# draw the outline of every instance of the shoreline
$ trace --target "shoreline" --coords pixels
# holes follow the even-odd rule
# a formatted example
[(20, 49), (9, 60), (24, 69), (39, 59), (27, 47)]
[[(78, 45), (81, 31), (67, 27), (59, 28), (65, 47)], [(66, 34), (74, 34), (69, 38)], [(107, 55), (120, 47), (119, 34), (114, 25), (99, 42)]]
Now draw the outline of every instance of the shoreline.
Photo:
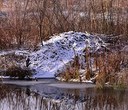
[[(5, 78), (7, 79), (3, 79), (3, 81), (0, 81), (1, 86), (2, 84), (7, 85), (12, 85), (22, 87), (33, 87), (37, 89), (38, 87), (40, 91), (41, 90), (42, 90), (43, 85), (44, 86), (50, 88), (48, 87), (52, 88), (67, 89), (83, 89), (92, 88), (96, 88), (96, 84), (89, 83), (85, 82), (63, 82), (58, 80), (54, 78), (42, 78), (37, 80), (39, 81), (33, 80), (23, 80), (13, 79)], [(105, 85), (105, 89), (107, 87), (111, 87), (116, 90), (121, 90), (123, 89), (128, 90), (127, 86), (126, 88), (119, 88), (117, 87), (113, 88), (112, 85)]]
[(11, 85), (22, 86), (26, 87), (30, 86), (30, 87), (35, 86), (42, 87), (40, 86), (45, 85), (49, 87), (53, 87), (60, 88), (65, 89), (63, 88), (68, 89), (68, 88), (71, 89), (81, 89), (96, 87), (96, 85), (94, 84), (82, 82), (81, 83), (79, 82), (66, 82), (58, 81), (57, 79), (53, 78), (45, 78), (41, 79), (38, 79), (38, 81), (34, 80), (21, 80), (15, 79), (17, 80), (13, 79), (2, 79), (4, 80), (0, 82), (0, 84)]
[(21, 86), (32, 86), (38, 84), (46, 84), (55, 82), (56, 79), (52, 78), (44, 78), (36, 80), (35, 79), (29, 80), (25, 79), (27, 80), (12, 79), (8, 78), (4, 78), (4, 80), (3, 78), (1, 82), (0, 80), (0, 84), (7, 84)]

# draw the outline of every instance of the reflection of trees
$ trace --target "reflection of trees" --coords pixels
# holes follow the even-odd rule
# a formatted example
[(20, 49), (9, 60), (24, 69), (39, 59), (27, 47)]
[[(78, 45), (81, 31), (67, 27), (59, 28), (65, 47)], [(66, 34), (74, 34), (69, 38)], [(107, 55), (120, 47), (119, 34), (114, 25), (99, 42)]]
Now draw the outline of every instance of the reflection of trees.
[(4, 87), (1, 85), (0, 86), (0, 101), (6, 97), (6, 90), (5, 92), (6, 87), (2, 88)]
[[(60, 99), (55, 99), (52, 97), (46, 98), (36, 93), (32, 92), (31, 91), (29, 87), (25, 88), (18, 88), (15, 86), (9, 86), (1, 85), (0, 88), (0, 108), (4, 108), (2, 109), (5, 110), (4, 106), (6, 105), (8, 108), (5, 109), (8, 110), (96, 110), (112, 110), (117, 109), (119, 110), (128, 108), (127, 104), (128, 100), (127, 98), (128, 96), (125, 91), (118, 91), (106, 89), (107, 90), (98, 90), (94, 91), (93, 89), (80, 90), (76, 89), (76, 90), (71, 89), (61, 90), (59, 96), (62, 95)], [(58, 92), (57, 94), (54, 95), (58, 95)], [(61, 93), (62, 92), (64, 93)]]
[[(1, 89), (0, 92), (0, 108), (3, 108), (2, 110), (49, 110), (47, 109), (52, 110), (59, 110), (59, 105), (56, 103), (52, 102), (52, 100), (50, 101), (39, 95), (35, 93), (30, 91), (29, 87), (25, 88), (18, 88), (15, 86), (11, 86), (1, 85), (0, 88)], [(5, 108), (3, 107), (7, 106), (7, 108)]]
[[(106, 88), (108, 89), (102, 90), (95, 90), (95, 91), (92, 89), (88, 89), (84, 90), (84, 92), (81, 90), (76, 90), (68, 89), (65, 94), (65, 97), (68, 97), (68, 99), (73, 99), (74, 101), (74, 103), (72, 103), (72, 106), (75, 106), (71, 108), (74, 108), (70, 110), (77, 110), (75, 109), (82, 110), (115, 110), (113, 109), (119, 110), (128, 108), (127, 104), (128, 100), (126, 97), (128, 97), (128, 94), (124, 91), (118, 91), (110, 89)], [(68, 106), (66, 105), (63, 107), (65, 108)], [(68, 110), (70, 108), (66, 109)], [(69, 102), (71, 102), (70, 100)]]
[[(127, 97), (127, 93), (126, 95), (125, 91), (121, 91), (107, 90), (98, 90), (97, 92), (90, 97), (89, 97), (87, 101), (82, 104), (84, 104), (84, 108), (86, 108), (88, 110), (92, 109), (96, 110), (94, 109), (103, 110), (116, 110), (114, 109), (118, 110), (117, 109), (119, 110), (125, 107), (126, 107), (128, 100), (123, 98)], [(123, 95), (120, 95), (121, 94)]]

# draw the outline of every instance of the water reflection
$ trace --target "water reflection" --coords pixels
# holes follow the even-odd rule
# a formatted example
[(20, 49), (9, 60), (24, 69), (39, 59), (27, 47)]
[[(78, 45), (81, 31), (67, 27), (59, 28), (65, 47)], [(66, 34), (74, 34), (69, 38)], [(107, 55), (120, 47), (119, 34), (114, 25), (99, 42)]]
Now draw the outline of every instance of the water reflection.
[[(127, 96), (128, 98), (128, 94), (127, 91), (119, 91), (110, 89), (100, 90), (96, 90), (92, 88), (84, 89), (58, 89), (60, 88), (42, 86), (43, 89), (40, 90), (39, 88), (27, 87), (20, 87), (9, 85), (0, 85), (0, 110), (127, 110), (128, 108), (128, 104), (127, 106), (128, 101)], [(36, 91), (37, 92), (32, 92), (32, 91)]]

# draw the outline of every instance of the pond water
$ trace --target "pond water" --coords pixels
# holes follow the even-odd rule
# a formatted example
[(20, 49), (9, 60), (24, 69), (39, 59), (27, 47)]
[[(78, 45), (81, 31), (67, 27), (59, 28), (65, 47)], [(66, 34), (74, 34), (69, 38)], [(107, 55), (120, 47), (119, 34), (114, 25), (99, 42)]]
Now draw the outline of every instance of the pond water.
[(39, 86), (43, 89), (40, 89), (34, 86), (22, 87), (20, 87), (12, 85), (0, 85), (0, 110), (128, 110), (128, 91), (126, 90), (113, 90), (109, 88), (107, 88), (103, 90), (97, 90), (94, 88), (75, 89), (71, 88), (62, 88), (52, 87), (45, 85)]

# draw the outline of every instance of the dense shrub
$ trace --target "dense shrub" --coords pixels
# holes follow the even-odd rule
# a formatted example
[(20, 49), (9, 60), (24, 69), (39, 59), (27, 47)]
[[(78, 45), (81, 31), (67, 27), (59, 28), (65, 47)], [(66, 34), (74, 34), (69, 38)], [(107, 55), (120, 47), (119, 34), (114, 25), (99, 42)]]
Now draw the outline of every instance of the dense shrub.
[(24, 68), (19, 67), (21, 66), (11, 66), (13, 67), (9, 67), (6, 72), (5, 74), (6, 76), (10, 76), (12, 78), (16, 78), (20, 79), (29, 78), (29, 80), (34, 73), (34, 70), (32, 70), (28, 68), (24, 67)]
[(6, 2), (2, 0), (3, 7), (0, 8), (3, 10), (10, 10), (8, 11), (1, 11), (0, 24), (0, 49), (11, 48), (18, 48), (23, 47), (28, 48), (32, 48), (36, 49), (38, 47), (38, 43), (41, 43), (47, 39), (51, 36), (56, 33), (60, 33), (68, 31), (79, 31), (83, 32), (87, 31), (91, 33), (95, 33), (111, 35), (124, 35), (121, 37), (125, 36), (127, 41), (128, 37), (128, 30), (127, 9), (127, 0), (33, 0), (6, 0)]
[(128, 79), (127, 81), (128, 75), (128, 57), (127, 53), (126, 53), (122, 51), (105, 51), (105, 50), (101, 52), (97, 51), (94, 55), (90, 54), (89, 53), (86, 49), (85, 54), (85, 67), (83, 68), (82, 69), (86, 70), (85, 71), (81, 73), (80, 70), (81, 65), (79, 62), (79, 57), (75, 57), (73, 64), (68, 65), (66, 69), (62, 72), (57, 75), (58, 79), (64, 81), (76, 81), (83, 82), (87, 80), (91, 80), (92, 82), (96, 83), (96, 87), (101, 89), (105, 87), (106, 84), (108, 84), (114, 87), (115, 88), (121, 88), (121, 89), (127, 86), (128, 84)]

